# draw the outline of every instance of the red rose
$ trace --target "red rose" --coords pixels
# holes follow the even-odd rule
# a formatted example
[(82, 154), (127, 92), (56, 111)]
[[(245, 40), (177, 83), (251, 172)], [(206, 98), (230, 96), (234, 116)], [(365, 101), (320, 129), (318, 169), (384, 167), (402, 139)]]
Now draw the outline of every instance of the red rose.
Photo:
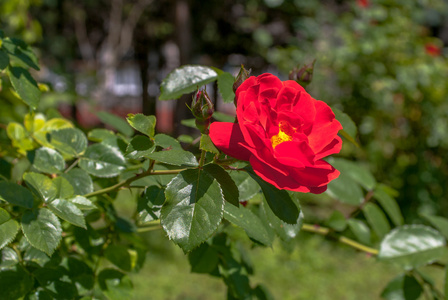
[(426, 53), (432, 56), (439, 56), (441, 53), (441, 49), (437, 46), (434, 44), (429, 43), (425, 45), (425, 47)]
[(302, 192), (321, 193), (325, 191), (329, 182), (339, 176), (339, 171), (322, 159), (331, 154), (337, 153), (341, 150), (342, 141), (337, 134), (342, 127), (329, 106), (322, 101), (313, 99), (299, 84), (291, 80), (283, 82), (273, 75), (265, 73), (257, 77), (250, 77), (236, 90), (237, 116), (238, 123), (220, 122), (213, 122), (210, 127), (210, 136), (214, 144), (223, 152), (228, 155), (241, 160), (249, 161), (255, 171), (260, 177), (278, 188)]

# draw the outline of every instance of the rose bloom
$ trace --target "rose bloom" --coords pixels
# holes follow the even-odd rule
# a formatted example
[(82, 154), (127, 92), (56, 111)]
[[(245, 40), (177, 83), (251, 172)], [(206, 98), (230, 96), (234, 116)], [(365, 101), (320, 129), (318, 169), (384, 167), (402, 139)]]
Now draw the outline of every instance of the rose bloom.
[(439, 56), (441, 53), (441, 49), (437, 46), (433, 44), (429, 43), (425, 45), (425, 49), (426, 53), (432, 56)]
[(339, 171), (321, 158), (339, 152), (342, 144), (341, 138), (337, 134), (342, 127), (329, 106), (322, 101), (313, 99), (297, 82), (290, 80), (283, 82), (273, 75), (265, 73), (257, 77), (253, 76), (244, 81), (236, 91), (237, 115), (237, 123), (223, 122), (213, 122), (210, 127), (210, 136), (214, 144), (224, 153), (235, 158), (249, 162), (256, 174), (266, 181), (280, 189), (302, 192), (321, 193), (325, 191), (329, 182), (339, 176)]

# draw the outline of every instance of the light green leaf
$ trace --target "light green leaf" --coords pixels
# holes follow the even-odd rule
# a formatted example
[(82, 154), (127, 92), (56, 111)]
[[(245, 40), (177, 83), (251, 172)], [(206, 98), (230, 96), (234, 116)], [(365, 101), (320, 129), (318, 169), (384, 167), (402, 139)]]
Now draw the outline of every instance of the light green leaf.
[(181, 124), (187, 127), (188, 127), (192, 128), (197, 129), (196, 123), (196, 119), (194, 118), (190, 118), (192, 119), (185, 119), (181, 120)]
[(353, 233), (356, 237), (361, 243), (369, 245), (371, 242), (371, 233), (369, 228), (363, 221), (355, 219), (350, 219), (347, 221), (349, 227)]
[(113, 300), (129, 300), (133, 299), (133, 285), (130, 278), (126, 275), (118, 270), (110, 269), (103, 269), (98, 275), (98, 282), (101, 289), (104, 294), (108, 299)]
[(71, 156), (77, 157), (85, 151), (87, 147), (87, 138), (84, 133), (80, 130), (76, 128), (65, 128), (57, 130), (51, 131), (50, 137), (50, 141), (51, 145), (55, 147), (59, 151), (64, 154)]
[(33, 287), (33, 279), (21, 266), (17, 266), (13, 269), (8, 269), (0, 270), (0, 281), (1, 297), (4, 299), (20, 299), (26, 295)]
[(113, 177), (119, 175), (125, 168), (125, 160), (122, 154), (115, 148), (102, 144), (95, 144), (88, 147), (84, 155), (80, 158), (79, 166), (87, 172), (98, 177)]
[(7, 133), (8, 137), (12, 140), (12, 145), (17, 148), (21, 149), (21, 153), (25, 154), (27, 152), (26, 151), (34, 149), (34, 145), (33, 141), (22, 125), (18, 123), (14, 122), (10, 122), (7, 127)]
[[(14, 240), (20, 227), (18, 222), (16, 220), (10, 219), (0, 224), (0, 250)], [(2, 209), (2, 211), (9, 215), (7, 212)]]
[(73, 128), (73, 124), (71, 124), (68, 120), (60, 118), (54, 118), (44, 123), (44, 125), (39, 129), (33, 133), (33, 136), (36, 141), (43, 146), (51, 148), (55, 147), (53, 146), (52, 146), (48, 140), (48, 138), (52, 136), (49, 135), (52, 131), (59, 130), (66, 128)]
[(208, 173), (195, 169), (183, 171), (172, 180), (168, 185), (165, 191), (166, 200), (161, 211), (161, 223), (168, 236), (186, 252), (190, 251), (198, 246), (209, 238), (217, 228), (221, 221), (223, 215), (224, 205), (224, 199), (217, 181), (212, 178)]
[(26, 69), (19, 67), (12, 67), (8, 67), (10, 80), (12, 85), (17, 92), (21, 99), (34, 110), (36, 109), (39, 103), (41, 93), (36, 82), (31, 75)]
[(31, 162), (36, 169), (42, 172), (49, 174), (58, 174), (65, 169), (65, 161), (61, 154), (54, 150), (46, 147), (38, 148), (34, 153), (34, 158), (30, 151), (28, 156)]
[(268, 229), (263, 223), (258, 216), (248, 209), (243, 206), (237, 207), (226, 202), (224, 212), (224, 218), (234, 224), (244, 229), (248, 236), (262, 244), (269, 246), (271, 245), (274, 237), (273, 232)]
[(62, 219), (74, 225), (87, 229), (84, 216), (81, 210), (73, 203), (63, 199), (56, 199), (48, 204), (48, 208), (55, 214)]
[(356, 145), (357, 146), (359, 146), (356, 141), (357, 129), (356, 125), (348, 115), (336, 108), (332, 108), (336, 118), (341, 124), (343, 126), (343, 130), (339, 131), (339, 135), (340, 134), (349, 141)]
[(343, 203), (346, 203), (352, 205), (360, 205), (363, 201), (364, 197), (363, 192), (360, 186), (347, 174), (341, 173), (337, 179), (333, 180), (328, 184), (328, 188), (326, 192), (332, 197), (338, 200)]
[(233, 123), (235, 120), (235, 116), (231, 115), (229, 115), (219, 112), (214, 112), (213, 117), (215, 119), (220, 122), (228, 122)]
[(88, 139), (95, 142), (101, 142), (107, 139), (113, 138), (117, 136), (115, 134), (113, 131), (105, 129), (94, 129), (89, 132), (88, 133)]
[(392, 221), (396, 226), (400, 226), (403, 225), (403, 217), (401, 213), (400, 209), (395, 199), (390, 196), (385, 190), (385, 186), (381, 185), (380, 185), (376, 187), (374, 191), (373, 198), (377, 200), (385, 211), (386, 211)]
[(156, 220), (160, 218), (160, 211), (164, 202), (165, 202), (165, 198), (164, 189), (154, 185), (146, 188), (145, 190), (139, 198), (137, 207), (138, 217), (139, 224), (143, 225), (152, 221)]
[(154, 146), (154, 142), (146, 136), (138, 135), (133, 138), (129, 143), (127, 147), (125, 156), (128, 158), (133, 159), (138, 159), (146, 157), (150, 154), (154, 152), (155, 148)]
[(116, 266), (121, 269), (128, 272), (132, 270), (135, 266), (137, 261), (137, 253), (133, 250), (129, 249), (123, 245), (109, 245), (106, 249), (104, 254), (107, 259)]
[(429, 227), (422, 225), (407, 225), (397, 228), (392, 231), (385, 237), (381, 243), (378, 258), (383, 261), (387, 261), (395, 263), (407, 270), (436, 261), (438, 259), (445, 254), (445, 238), (437, 231)]
[(362, 166), (357, 162), (355, 162), (340, 158), (331, 158), (328, 162), (341, 172), (349, 176), (353, 180), (361, 185), (367, 190), (372, 190), (376, 185), (376, 181), (371, 172)]
[(44, 208), (25, 211), (22, 217), (22, 230), (29, 243), (34, 247), (46, 253), (51, 256), (54, 251), (60, 243), (62, 231), (60, 223), (57, 217), (49, 210)]
[(47, 202), (55, 198), (57, 194), (57, 189), (50, 178), (42, 174), (31, 172), (23, 174), (23, 178), (27, 186), (38, 196), (46, 202)]
[(67, 200), (69, 201), (78, 207), (79, 209), (84, 210), (94, 209), (97, 208), (94, 203), (90, 200), (82, 196), (76, 196), (76, 197)]
[(203, 66), (185, 65), (172, 71), (162, 82), (161, 87), (161, 93), (158, 100), (169, 100), (176, 99), (185, 94), (190, 93), (196, 90), (197, 88), (214, 81), (218, 78), (218, 74), (212, 69), (208, 67)]
[(155, 137), (155, 144), (165, 149), (182, 149), (182, 148), (179, 142), (175, 139), (167, 135), (163, 134), (157, 134)]
[(0, 269), (3, 268), (9, 268), (14, 266), (18, 264), (20, 260), (20, 259), (16, 251), (9, 247), (6, 247), (2, 249), (0, 256)]
[(0, 200), (2, 200), (10, 203), (16, 205), (26, 208), (32, 208), (34, 201), (32, 193), (26, 188), (15, 183), (8, 182), (4, 181), (0, 181)]
[(391, 229), (388, 221), (385, 215), (381, 209), (375, 204), (371, 203), (367, 203), (362, 210), (368, 222), (375, 232), (379, 238), (383, 238), (390, 230)]
[(327, 226), (328, 226), (336, 231), (342, 231), (346, 229), (347, 225), (347, 221), (344, 215), (339, 211), (335, 210), (326, 222)]
[(448, 265), (445, 269), (445, 273), (444, 288), (445, 300), (447, 300), (448, 298)]
[(218, 76), (218, 78), (217, 82), (219, 91), (225, 103), (229, 103), (233, 102), (235, 97), (235, 93), (233, 91), (233, 86), (235, 79), (232, 74), (231, 74), (227, 72), (224, 72)]
[(132, 136), (134, 132), (131, 126), (122, 118), (110, 113), (103, 111), (97, 113), (97, 115), (102, 122), (117, 130), (126, 136)]
[(231, 171), (229, 174), (232, 178), (237, 186), (239, 191), (239, 198), (240, 202), (249, 200), (249, 199), (253, 198), (256, 194), (260, 192), (260, 187), (257, 183), (247, 172), (239, 171)]
[(79, 168), (73, 168), (68, 172), (61, 175), (64, 178), (70, 183), (74, 190), (74, 194), (77, 195), (84, 195), (93, 192), (93, 183), (91, 178), (89, 174), (85, 171)]
[(238, 207), (239, 205), (239, 191), (235, 183), (228, 173), (224, 169), (218, 165), (214, 164), (205, 165), (203, 169), (214, 178), (217, 180), (223, 193), (224, 199), (228, 202)]
[(190, 152), (184, 150), (178, 149), (172, 149), (170, 150), (166, 150), (152, 153), (145, 156), (149, 158), (163, 163), (172, 165), (190, 167), (195, 167), (199, 165), (199, 164), (195, 156)]
[(424, 214), (420, 215), (427, 220), (430, 224), (440, 231), (441, 234), (447, 239), (448, 239), (448, 219), (443, 217)]
[(211, 140), (210, 136), (208, 135), (202, 134), (201, 136), (199, 149), (216, 154), (218, 154), (220, 153)]
[(53, 185), (56, 187), (56, 193), (55, 198), (63, 199), (67, 199), (73, 197), (74, 195), (74, 190), (68, 180), (62, 177), (57, 177), (52, 180)]
[(6, 222), (10, 220), (11, 218), (10, 214), (5, 210), (2, 208), (0, 208), (0, 225), (1, 225)]
[(140, 132), (152, 138), (154, 137), (156, 122), (156, 117), (152, 115), (148, 116), (146, 116), (142, 114), (128, 114), (127, 120), (130, 125), (135, 129)]

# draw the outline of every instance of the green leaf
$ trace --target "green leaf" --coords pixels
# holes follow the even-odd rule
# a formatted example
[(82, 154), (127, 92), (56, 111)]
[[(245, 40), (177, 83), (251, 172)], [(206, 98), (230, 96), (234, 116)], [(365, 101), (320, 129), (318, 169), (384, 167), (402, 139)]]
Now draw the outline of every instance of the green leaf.
[(68, 180), (62, 177), (57, 177), (52, 180), (53, 185), (56, 187), (56, 193), (55, 198), (63, 199), (67, 199), (73, 197), (74, 195), (74, 190)]
[[(19, 231), (19, 224), (16, 220), (10, 219), (6, 221), (5, 221), (0, 224), (0, 249), (1, 249), (13, 241), (16, 236), (18, 231)], [(5, 212), (9, 217), (9, 215), (5, 210), (1, 209), (2, 214), (4, 219), (5, 215)]]
[(220, 122), (228, 122), (233, 123), (235, 120), (235, 116), (231, 115), (229, 115), (219, 112), (214, 112), (213, 117), (216, 120)]
[(10, 220), (11, 218), (10, 214), (5, 210), (2, 208), (0, 208), (0, 225)]
[(160, 218), (160, 211), (164, 202), (165, 202), (165, 198), (164, 189), (157, 186), (148, 186), (139, 198), (137, 207), (138, 217), (139, 224), (143, 225), (149, 222), (156, 220)]
[(373, 198), (377, 200), (385, 211), (386, 211), (392, 221), (396, 226), (400, 226), (403, 225), (403, 217), (401, 213), (400, 209), (395, 199), (390, 196), (386, 193), (385, 186), (381, 185), (379, 185), (379, 186), (375, 188), (373, 196)]
[(138, 159), (146, 157), (150, 154), (154, 152), (155, 148), (154, 146), (154, 142), (146, 136), (138, 135), (133, 138), (130, 142), (127, 147), (125, 156), (128, 158), (133, 159)]
[(447, 300), (448, 298), (448, 265), (445, 269), (445, 273), (444, 288), (445, 300)]
[(390, 281), (386, 287), (382, 292), (381, 297), (387, 300), (417, 300), (420, 296), (423, 291), (422, 287), (416, 279), (412, 276), (402, 274)]
[(190, 152), (184, 150), (178, 149), (173, 149), (169, 150), (166, 150), (152, 153), (145, 156), (149, 158), (163, 163), (172, 165), (188, 167), (197, 167), (199, 164), (195, 156)]
[(80, 158), (79, 166), (87, 172), (95, 176), (100, 177), (113, 177), (119, 175), (125, 168), (125, 160), (122, 154), (115, 148), (102, 144), (95, 144), (88, 147), (84, 155)]
[(0, 199), (9, 203), (20, 206), (26, 208), (33, 208), (34, 199), (32, 194), (29, 190), (24, 187), (14, 183), (4, 181), (0, 181)]
[(167, 135), (163, 134), (158, 134), (154, 137), (155, 139), (155, 144), (165, 149), (182, 149), (182, 148), (179, 142), (175, 139)]
[(406, 225), (397, 228), (392, 231), (385, 237), (381, 243), (378, 258), (383, 261), (387, 261), (395, 263), (407, 270), (433, 262), (445, 254), (445, 239), (439, 232), (429, 227), (422, 225)]
[(232, 74), (231, 74), (227, 72), (224, 72), (218, 76), (218, 78), (217, 82), (219, 91), (225, 103), (231, 103), (234, 101), (235, 95), (233, 91), (233, 86), (235, 79)]
[(188, 127), (192, 128), (197, 129), (196, 123), (196, 119), (194, 118), (190, 118), (192, 119), (185, 119), (181, 120), (181, 124), (187, 127)]
[(12, 267), (16, 265), (20, 262), (20, 259), (16, 251), (9, 247), (6, 247), (2, 249), (0, 256), (0, 269), (3, 268), (8, 268)]
[(69, 199), (67, 199), (77, 207), (82, 210), (88, 210), (97, 208), (93, 203), (92, 201), (82, 196), (76, 196), (75, 198)]
[(219, 255), (217, 251), (207, 243), (203, 243), (197, 248), (192, 251), (188, 254), (188, 258), (191, 268), (191, 273), (210, 273), (214, 271), (218, 266), (219, 259)]
[(66, 128), (73, 128), (73, 126), (68, 120), (60, 118), (54, 118), (44, 123), (44, 125), (38, 130), (33, 133), (33, 136), (36, 141), (43, 146), (53, 148), (54, 146), (50, 144), (51, 143), (47, 140), (51, 137), (51, 132), (56, 130), (60, 130)]
[(224, 212), (224, 218), (234, 224), (244, 229), (248, 236), (262, 244), (269, 246), (272, 245), (273, 238), (273, 234), (268, 230), (258, 216), (256, 215), (250, 210), (241, 205), (242, 206), (237, 207), (226, 202)]
[(104, 256), (105, 255), (106, 259), (107, 259), (116, 266), (121, 269), (128, 272), (132, 270), (135, 266), (137, 261), (137, 256), (135, 251), (131, 251), (126, 247), (122, 245), (111, 245), (106, 248)]
[(186, 252), (190, 251), (198, 246), (209, 238), (217, 228), (221, 221), (223, 215), (224, 205), (224, 199), (217, 181), (212, 178), (207, 172), (202, 172), (197, 169), (184, 170), (172, 180), (168, 185), (165, 191), (166, 200), (161, 211), (161, 223), (168, 236)]
[(56, 199), (48, 204), (48, 208), (55, 214), (62, 219), (74, 225), (87, 229), (84, 216), (81, 210), (73, 203), (63, 199)]
[(185, 94), (190, 93), (196, 90), (197, 88), (214, 81), (218, 78), (218, 74), (212, 69), (208, 67), (203, 66), (185, 65), (172, 71), (162, 82), (161, 87), (161, 93), (158, 100), (169, 100), (176, 99)]
[(326, 222), (327, 226), (328, 226), (336, 231), (342, 231), (346, 229), (347, 225), (347, 221), (344, 215), (339, 211), (335, 210)]
[(291, 197), (286, 190), (279, 190), (274, 186), (268, 183), (263, 180), (250, 170), (248, 170), (248, 174), (258, 183), (261, 188), (267, 202), (272, 210), (276, 216), (285, 222), (289, 224), (297, 224), (297, 220), (299, 219), (299, 211), (297, 207)]
[(3, 70), (7, 68), (9, 64), (9, 57), (7, 53), (0, 48), (0, 70)]
[(133, 299), (133, 285), (131, 280), (128, 276), (121, 272), (117, 270), (111, 269), (103, 269), (98, 275), (98, 282), (101, 289), (104, 294), (108, 299), (113, 300), (129, 300)]
[(68, 172), (61, 175), (64, 178), (70, 183), (74, 190), (74, 195), (84, 195), (93, 192), (93, 183), (91, 178), (89, 174), (85, 171), (79, 168), (73, 168)]
[(235, 183), (228, 173), (224, 169), (218, 165), (214, 164), (205, 165), (203, 169), (214, 178), (218, 182), (223, 193), (224, 199), (228, 202), (238, 207), (239, 205), (239, 191)]
[(239, 200), (240, 202), (249, 200), (249, 199), (253, 198), (256, 194), (260, 192), (260, 187), (257, 183), (247, 172), (239, 171), (231, 171), (229, 174), (237, 186), (239, 191)]
[(47, 264), (50, 260), (49, 256), (42, 251), (39, 250), (31, 246), (29, 246), (26, 250), (23, 258), (27, 263), (31, 262), (40, 266), (43, 267)]
[(211, 140), (210, 136), (208, 135), (202, 134), (201, 136), (199, 149), (216, 154), (218, 154), (220, 153)]
[(89, 132), (88, 133), (88, 139), (95, 142), (101, 142), (107, 139), (114, 138), (116, 137), (115, 133), (113, 131), (105, 129), (94, 129)]
[(356, 237), (361, 243), (369, 245), (371, 242), (371, 233), (369, 228), (363, 221), (355, 219), (350, 219), (347, 221), (349, 227), (353, 233)]
[(3, 38), (2, 48), (11, 55), (18, 59), (26, 65), (36, 70), (40, 70), (38, 66), (38, 62), (37, 58), (31, 49), (32, 48), (23, 41), (19, 39), (11, 38)]
[(326, 192), (332, 197), (340, 201), (340, 202), (358, 206), (363, 202), (364, 197), (363, 192), (360, 186), (347, 174), (341, 173), (337, 179), (333, 180), (328, 184), (328, 188)]
[(84, 133), (80, 130), (76, 128), (65, 128), (57, 130), (51, 131), (50, 137), (50, 141), (51, 145), (55, 147), (59, 151), (64, 154), (71, 156), (77, 157), (85, 151), (87, 147), (87, 138)]
[(339, 131), (339, 135), (340, 134), (349, 141), (356, 145), (357, 146), (359, 146), (356, 141), (357, 129), (356, 125), (348, 115), (336, 108), (332, 108), (336, 118), (341, 124), (343, 126), (343, 130)]
[(383, 238), (390, 230), (391, 229), (388, 221), (385, 215), (381, 209), (375, 204), (371, 203), (367, 203), (362, 210), (368, 222), (375, 232), (379, 238)]
[(32, 77), (29, 72), (25, 69), (20, 67), (8, 67), (11, 84), (17, 92), (21, 99), (34, 110), (36, 109), (39, 103), (41, 93), (36, 82)]
[(429, 214), (422, 214), (421, 216), (427, 220), (433, 226), (440, 231), (441, 234), (447, 239), (448, 239), (448, 219), (444, 218), (444, 217), (428, 215)]
[(152, 138), (154, 137), (156, 122), (156, 117), (152, 115), (148, 116), (146, 116), (142, 114), (128, 114), (127, 120), (130, 125), (135, 129), (140, 132)]
[(0, 281), (1, 297), (4, 299), (18, 299), (23, 297), (32, 289), (33, 285), (33, 279), (22, 267), (18, 266), (13, 269), (0, 270)]
[[(261, 204), (260, 209), (267, 223), (283, 241), (289, 241), (297, 236), (302, 226), (303, 222), (303, 214), (301, 210), (298, 219), (295, 224), (288, 224), (278, 218), (273, 212), (264, 198)], [(299, 205), (297, 200), (296, 202), (298, 209), (300, 209)]]
[(8, 137), (12, 140), (12, 145), (17, 148), (21, 150), (24, 155), (26, 151), (34, 149), (34, 145), (33, 141), (26, 130), (25, 129), (21, 124), (14, 122), (10, 122), (7, 127), (7, 133)]
[(122, 118), (110, 113), (103, 111), (97, 113), (96, 114), (101, 121), (106, 124), (115, 129), (121, 133), (126, 136), (132, 136), (134, 132), (131, 126)]
[(55, 198), (57, 194), (57, 187), (54, 185), (52, 180), (46, 176), (42, 174), (31, 172), (23, 174), (23, 178), (27, 186), (38, 196), (46, 202), (47, 202)]
[(22, 230), (29, 243), (34, 247), (46, 253), (51, 256), (54, 251), (60, 243), (62, 231), (60, 223), (57, 217), (49, 210), (44, 208), (25, 211), (22, 217)]
[(332, 165), (342, 173), (344, 173), (350, 177), (353, 180), (361, 185), (367, 190), (372, 190), (376, 185), (376, 181), (371, 172), (359, 164), (359, 163), (340, 158), (332, 158), (328, 161)]
[(36, 149), (34, 153), (34, 158), (30, 151), (28, 154), (30, 161), (36, 169), (42, 172), (49, 174), (58, 174), (65, 169), (65, 161), (61, 154), (54, 150), (46, 147), (41, 147), (43, 148)]

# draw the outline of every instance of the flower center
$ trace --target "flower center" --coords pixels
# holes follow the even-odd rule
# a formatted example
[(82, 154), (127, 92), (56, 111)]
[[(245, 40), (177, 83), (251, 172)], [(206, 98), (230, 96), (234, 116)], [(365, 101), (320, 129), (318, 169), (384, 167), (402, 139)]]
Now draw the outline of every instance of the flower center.
[(294, 128), (290, 126), (288, 122), (284, 121), (280, 121), (279, 124), (279, 132), (278, 134), (271, 137), (271, 140), (272, 146), (275, 150), (275, 147), (281, 143), (286, 141), (290, 141), (293, 139), (292, 136), (295, 132)]

